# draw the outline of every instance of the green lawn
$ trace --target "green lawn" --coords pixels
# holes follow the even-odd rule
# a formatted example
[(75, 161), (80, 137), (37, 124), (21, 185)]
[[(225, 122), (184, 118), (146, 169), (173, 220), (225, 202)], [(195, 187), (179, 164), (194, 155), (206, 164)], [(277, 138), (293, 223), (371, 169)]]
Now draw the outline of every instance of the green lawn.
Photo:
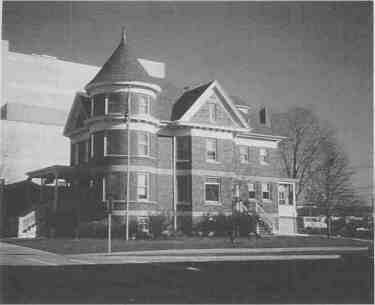
[[(155, 250), (172, 249), (199, 249), (222, 248), (281, 248), (296, 247), (357, 246), (368, 246), (372, 247), (373, 242), (338, 238), (330, 238), (319, 236), (269, 236), (257, 240), (254, 238), (237, 238), (234, 245), (227, 238), (191, 237), (177, 238), (165, 240), (135, 240), (127, 241), (118, 239), (112, 240), (112, 252), (125, 251)], [(84, 253), (107, 252), (107, 239), (84, 239), (3, 239), (2, 241), (14, 244), (61, 254), (75, 254)]]

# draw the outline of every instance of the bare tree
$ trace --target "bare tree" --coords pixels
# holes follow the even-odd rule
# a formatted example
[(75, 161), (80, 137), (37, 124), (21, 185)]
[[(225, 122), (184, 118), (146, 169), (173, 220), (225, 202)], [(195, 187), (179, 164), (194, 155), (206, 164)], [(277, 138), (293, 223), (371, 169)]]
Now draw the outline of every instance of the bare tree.
[(352, 176), (354, 172), (350, 168), (348, 158), (340, 146), (336, 143), (334, 139), (326, 139), (322, 144), (318, 160), (318, 163), (312, 175), (305, 193), (305, 198), (311, 202), (313, 202), (319, 206), (325, 213), (327, 220), (328, 229), (327, 231), (328, 237), (331, 233), (331, 217), (336, 209), (342, 205), (355, 202), (357, 197), (352, 184)]
[(274, 117), (273, 127), (281, 134), (288, 138), (280, 143), (281, 165), (281, 169), (287, 177), (296, 179), (298, 180), (296, 192), (297, 201), (301, 199), (302, 195), (314, 172), (319, 163), (318, 161), (322, 146), (324, 141), (332, 136), (333, 132), (332, 129), (322, 122), (314, 113), (311, 109), (300, 107), (294, 107), (289, 109), (286, 113), (279, 114)]

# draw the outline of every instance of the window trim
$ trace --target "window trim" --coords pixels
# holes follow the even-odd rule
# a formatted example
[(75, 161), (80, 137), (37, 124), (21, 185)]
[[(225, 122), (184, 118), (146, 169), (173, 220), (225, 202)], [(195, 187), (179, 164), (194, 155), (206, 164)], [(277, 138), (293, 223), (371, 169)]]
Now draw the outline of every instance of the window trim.
[[(150, 173), (142, 172), (137, 172), (136, 175), (136, 180), (137, 178), (136, 185), (136, 201), (141, 202), (148, 201), (146, 202), (150, 201)], [(138, 178), (140, 175), (144, 175), (145, 177), (145, 182), (146, 194), (146, 198), (139, 198), (139, 191), (140, 185), (139, 187), (139, 182)]]
[(265, 148), (260, 148), (259, 151), (259, 160), (261, 165), (269, 165), (269, 161), (267, 160), (269, 155), (269, 153), (267, 149)]
[[(150, 157), (151, 139), (151, 137), (149, 133), (144, 131), (139, 131), (141, 132), (137, 133), (137, 156), (146, 157)], [(140, 153), (140, 145), (146, 146), (147, 150), (147, 154)], [(140, 139), (141, 139), (140, 135), (146, 135), (147, 139), (147, 143), (141, 143)]]
[[(280, 182), (276, 185), (278, 185), (277, 192), (277, 201), (278, 205), (284, 206), (287, 207), (295, 206), (295, 192), (294, 187), (295, 189), (295, 185), (294, 183), (286, 182)], [(292, 198), (292, 204), (290, 204), (289, 197), (289, 190), (286, 190), (286, 193), (284, 193), (285, 197), (284, 202), (285, 200), (285, 203), (280, 204), (280, 196), (279, 187), (282, 185), (286, 186), (287, 185), (291, 188)], [(286, 202), (286, 199), (288, 199), (288, 205)]]
[[(249, 146), (241, 145), (239, 147), (240, 163), (246, 164), (250, 163), (250, 148)], [(245, 148), (247, 153), (247, 160), (242, 160), (241, 148)]]
[(211, 123), (216, 123), (217, 121), (217, 106), (216, 102), (210, 101), (209, 103), (208, 101), (209, 114), (209, 118)]
[[(218, 139), (214, 138), (206, 138), (206, 162), (217, 163), (219, 163), (218, 158)], [(215, 155), (215, 159), (210, 159), (209, 157), (208, 142), (210, 141), (214, 141), (215, 145), (215, 152), (214, 150)]]
[[(221, 179), (218, 177), (206, 177), (206, 181), (204, 182), (204, 200), (205, 204), (210, 204), (221, 205)], [(207, 193), (206, 186), (209, 185), (218, 185), (219, 189), (218, 190), (218, 201), (208, 200), (207, 199)], [(209, 179), (215, 179), (219, 181), (220, 182), (208, 182), (207, 180)]]
[[(142, 113), (140, 112), (141, 106), (140, 108), (141, 103), (140, 102), (137, 106), (139, 107), (137, 107), (138, 109), (137, 113), (140, 115), (150, 115), (151, 101), (151, 96), (147, 95), (148, 94), (137, 93), (138, 96), (144, 96), (147, 98), (144, 100), (142, 100), (146, 102), (146, 110), (148, 110), (144, 113)], [(139, 103), (139, 100), (138, 101)]]
[(94, 134), (90, 134), (91, 144), (90, 142), (91, 147), (90, 156), (92, 159), (94, 156)]
[[(271, 187), (270, 183), (261, 183), (261, 195), (262, 201), (272, 201), (271, 196)], [(263, 189), (263, 185), (267, 185), (267, 192), (264, 192)], [(266, 198), (264, 197), (264, 193), (268, 193), (268, 198)]]
[[(249, 200), (256, 200), (256, 183), (254, 182), (248, 182), (247, 185)], [(253, 187), (253, 188), (252, 192), (254, 193), (254, 197), (250, 197), (250, 190), (249, 185), (252, 185)]]

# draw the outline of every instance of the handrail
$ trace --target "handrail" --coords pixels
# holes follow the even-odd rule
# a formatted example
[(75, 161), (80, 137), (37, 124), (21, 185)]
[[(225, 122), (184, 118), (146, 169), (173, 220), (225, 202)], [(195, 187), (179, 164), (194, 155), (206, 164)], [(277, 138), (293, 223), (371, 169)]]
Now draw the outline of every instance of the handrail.
[(256, 202), (256, 213), (260, 215), (262, 219), (271, 229), (273, 232), (273, 222), (269, 217), (260, 203)]

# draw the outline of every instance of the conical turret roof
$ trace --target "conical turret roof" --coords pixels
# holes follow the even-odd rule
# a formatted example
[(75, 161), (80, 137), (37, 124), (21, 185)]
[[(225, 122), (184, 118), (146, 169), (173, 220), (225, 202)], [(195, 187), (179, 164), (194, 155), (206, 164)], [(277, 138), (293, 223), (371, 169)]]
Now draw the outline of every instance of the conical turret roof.
[(132, 81), (136, 81), (150, 83), (152, 84), (155, 83), (155, 79), (148, 74), (144, 68), (139, 62), (133, 51), (130, 46), (128, 41), (124, 29), (123, 31), (120, 43), (113, 53), (99, 71), (93, 79), (86, 85), (86, 89), (93, 86), (93, 85), (105, 82), (106, 83), (110, 83)]

